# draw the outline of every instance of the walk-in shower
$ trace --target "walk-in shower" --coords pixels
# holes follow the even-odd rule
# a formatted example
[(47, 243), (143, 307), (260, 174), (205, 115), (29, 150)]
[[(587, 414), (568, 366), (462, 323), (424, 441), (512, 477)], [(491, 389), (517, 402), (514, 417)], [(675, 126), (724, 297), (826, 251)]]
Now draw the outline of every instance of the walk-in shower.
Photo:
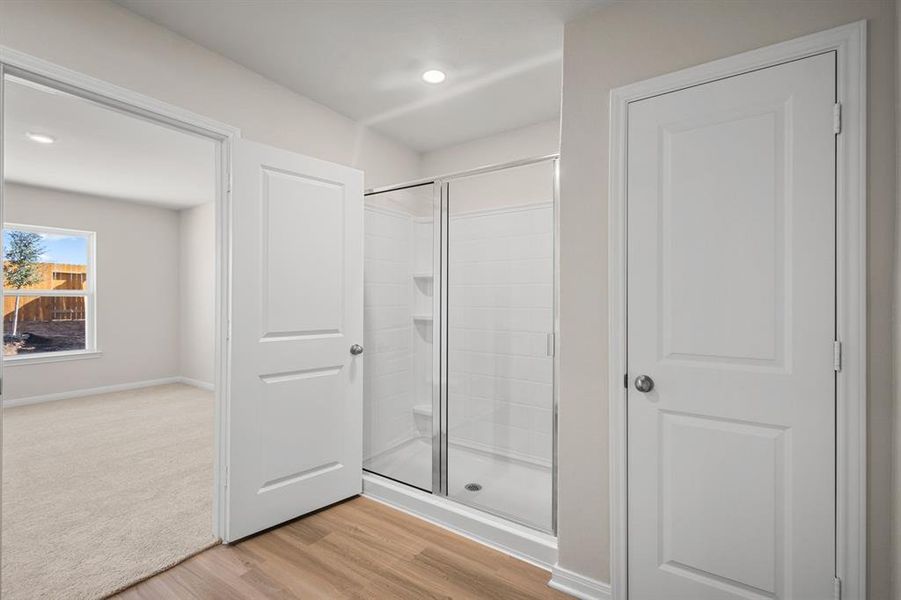
[(556, 280), (554, 241), (557, 157), (544, 157), (368, 192), (365, 207), (365, 308), (364, 467), (367, 471), (542, 531), (554, 532), (555, 410), (554, 371)]

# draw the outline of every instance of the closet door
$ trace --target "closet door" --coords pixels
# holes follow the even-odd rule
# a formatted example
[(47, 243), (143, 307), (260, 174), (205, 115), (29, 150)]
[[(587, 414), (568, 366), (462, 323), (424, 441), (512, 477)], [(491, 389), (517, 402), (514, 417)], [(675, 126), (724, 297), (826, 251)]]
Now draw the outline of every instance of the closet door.
[(230, 376), (228, 395), (228, 422), (227, 541), (236, 540), (361, 492), (362, 430), (363, 241), (362, 173), (354, 169), (238, 139), (233, 156)]
[(836, 83), (834, 53), (828, 53), (633, 102), (628, 113), (628, 559), (630, 600), (739, 600), (771, 598), (820, 599), (832, 597), (835, 557), (835, 146), (833, 118)]

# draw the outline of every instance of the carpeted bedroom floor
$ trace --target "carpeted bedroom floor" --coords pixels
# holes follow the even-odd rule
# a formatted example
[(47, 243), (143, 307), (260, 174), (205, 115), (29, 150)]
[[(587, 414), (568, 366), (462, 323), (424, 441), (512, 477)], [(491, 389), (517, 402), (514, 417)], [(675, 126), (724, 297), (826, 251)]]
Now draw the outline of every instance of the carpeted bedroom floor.
[(212, 393), (182, 384), (167, 385), (5, 409), (3, 415), (2, 524), (2, 590), (4, 599), (100, 599), (218, 542), (212, 535), (212, 498), (214, 402)]

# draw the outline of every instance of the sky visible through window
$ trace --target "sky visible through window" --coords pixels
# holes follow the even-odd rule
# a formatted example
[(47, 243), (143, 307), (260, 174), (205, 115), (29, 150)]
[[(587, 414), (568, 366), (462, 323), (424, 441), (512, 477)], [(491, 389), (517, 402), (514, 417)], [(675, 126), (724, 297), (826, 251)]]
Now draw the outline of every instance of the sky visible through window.
[[(88, 237), (69, 234), (41, 233), (44, 252), (41, 258), (42, 262), (87, 265)], [(3, 250), (5, 258), (8, 246), (8, 229), (3, 229)]]

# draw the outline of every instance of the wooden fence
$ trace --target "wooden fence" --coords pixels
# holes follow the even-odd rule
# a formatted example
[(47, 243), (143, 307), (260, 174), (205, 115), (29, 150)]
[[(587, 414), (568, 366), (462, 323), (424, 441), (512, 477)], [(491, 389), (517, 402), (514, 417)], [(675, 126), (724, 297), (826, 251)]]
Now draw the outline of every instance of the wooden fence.
[[(59, 296), (21, 296), (19, 300), (19, 323), (31, 321), (68, 321), (85, 319), (85, 297)], [(35, 285), (24, 287), (21, 291), (26, 292), (30, 289), (53, 290), (84, 290), (86, 285), (86, 265), (51, 263), (39, 263), (41, 281)], [(15, 309), (16, 297), (6, 296), (4, 300), (4, 322), (11, 323)]]

